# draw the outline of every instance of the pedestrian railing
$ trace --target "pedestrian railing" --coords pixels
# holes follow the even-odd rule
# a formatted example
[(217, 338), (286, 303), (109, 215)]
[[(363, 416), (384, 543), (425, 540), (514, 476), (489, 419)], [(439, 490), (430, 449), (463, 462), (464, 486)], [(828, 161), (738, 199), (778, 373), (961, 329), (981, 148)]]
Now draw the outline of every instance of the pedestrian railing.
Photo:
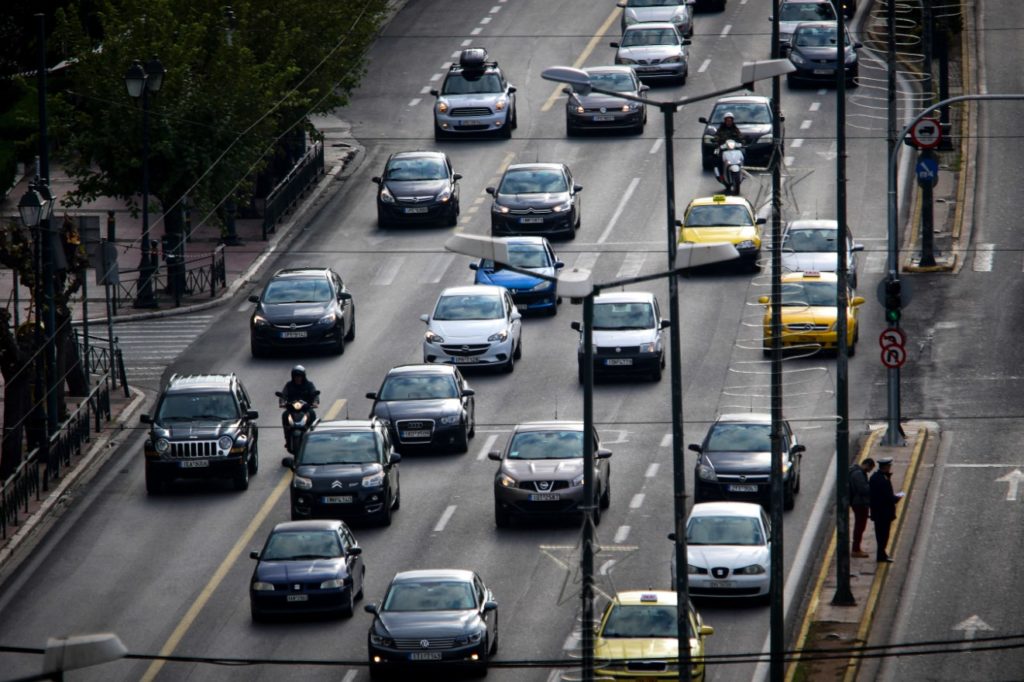
[(324, 150), (322, 142), (316, 142), (295, 165), (270, 193), (265, 200), (262, 231), (262, 239), (266, 241), (268, 234), (275, 231), (277, 223), (290, 211), (297, 202), (324, 172)]
[[(113, 348), (110, 348), (110, 339), (106, 336), (89, 334), (85, 366), (91, 380), (95, 377), (101, 377), (109, 374), (112, 388), (117, 388), (119, 383), (124, 388), (125, 398), (129, 396), (128, 385), (122, 351), (118, 344), (117, 336), (113, 338)], [(81, 332), (76, 326), (74, 330), (76, 336), (78, 348), (82, 348), (83, 344), (79, 338)]]
[[(215, 298), (219, 289), (223, 290), (227, 285), (224, 244), (220, 244), (208, 254), (198, 256), (188, 259), (186, 264), (183, 294), (196, 295), (208, 291), (211, 298)], [(142, 281), (139, 269), (121, 270), (121, 280), (112, 287), (113, 306), (115, 310), (134, 305)], [(159, 305), (161, 294), (167, 294), (173, 302), (178, 303), (180, 298), (174, 296), (169, 268), (164, 267), (156, 269), (150, 279), (152, 292)]]

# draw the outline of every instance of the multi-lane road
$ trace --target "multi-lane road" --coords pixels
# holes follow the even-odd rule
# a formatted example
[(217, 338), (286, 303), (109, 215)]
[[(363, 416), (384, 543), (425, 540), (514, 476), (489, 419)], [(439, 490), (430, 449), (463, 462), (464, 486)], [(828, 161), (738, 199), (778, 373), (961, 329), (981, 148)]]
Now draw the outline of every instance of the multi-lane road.
[[(422, 313), (428, 312), (441, 288), (473, 281), (468, 259), (441, 248), (452, 228), (378, 230), (370, 180), (393, 151), (440, 147), (450, 155), (462, 179), (462, 216), (457, 231), (488, 234), (489, 198), (484, 191), (510, 162), (565, 161), (583, 186), (583, 226), (576, 241), (555, 245), (565, 263), (592, 268), (599, 282), (665, 269), (664, 149), (656, 110), (644, 136), (565, 138), (561, 89), (539, 77), (546, 66), (610, 64), (619, 22), (614, 3), (538, 0), (480, 2), (425, 0), (408, 4), (397, 14), (369, 54), (368, 73), (349, 106), (338, 112), (364, 149), (355, 172), (337, 186), (288, 251), (268, 268), (320, 264), (336, 268), (356, 296), (359, 335), (342, 356), (251, 359), (247, 342), (248, 290), (218, 310), (201, 336), (167, 371), (238, 373), (262, 413), (262, 469), (244, 494), (202, 484), (156, 498), (145, 495), (141, 454), (142, 430), (136, 430), (21, 571), (0, 593), (0, 643), (41, 647), (48, 636), (74, 632), (116, 631), (132, 653), (231, 658), (364, 660), (369, 616), (359, 611), (351, 620), (252, 624), (248, 607), (249, 549), (258, 547), (273, 524), (287, 519), (287, 471), (277, 467), (280, 439), (275, 394), (295, 362), (302, 362), (323, 392), (321, 413), (365, 418), (371, 404), (364, 397), (392, 365), (421, 361)], [(566, 301), (556, 317), (525, 319), (523, 358), (512, 375), (468, 373), (476, 394), (478, 431), (467, 455), (410, 455), (402, 461), (403, 503), (390, 528), (356, 528), (367, 565), (366, 600), (378, 599), (394, 571), (423, 567), (466, 567), (480, 572), (499, 599), (502, 660), (557, 659), (578, 655), (576, 576), (578, 525), (545, 523), (498, 531), (493, 524), (491, 488), (495, 465), (485, 458), (519, 421), (581, 417), (581, 391), (576, 380), (576, 333), (568, 326), (581, 312)], [(668, 378), (660, 383), (600, 383), (594, 392), (595, 417), (612, 457), (612, 502), (599, 529), (600, 591), (668, 586), (672, 501)], [(761, 357), (759, 296), (767, 292), (768, 278), (722, 267), (681, 280), (681, 319), (686, 442), (697, 442), (713, 417), (724, 411), (768, 410), (768, 367)], [(884, 121), (866, 85), (850, 97), (849, 219), (858, 241), (867, 244), (861, 262), (863, 352), (850, 360), (853, 433), (884, 417), (884, 375), (873, 346), (883, 318), (873, 293), (885, 259)], [(785, 412), (807, 445), (801, 494), (784, 521), (789, 595), (801, 595), (808, 556), (819, 550), (821, 514), (826, 514), (834, 439), (834, 359), (787, 360)], [(518, 89), (519, 125), (511, 140), (433, 142), (430, 94), (460, 48), (485, 45)], [(834, 217), (835, 92), (783, 88), (786, 135), (784, 217)], [(769, 56), (770, 26), (763, 3), (732, 0), (724, 13), (698, 15), (686, 87), (655, 87), (649, 96), (670, 99), (735, 85), (742, 62)], [(197, 663), (124, 661), (75, 674), (75, 679), (366, 680), (366, 669), (352, 666), (228, 667)], [(700, 604), (705, 621), (717, 628), (708, 648), (710, 654), (760, 652), (768, 634), (768, 607)], [(676, 114), (676, 199), (681, 209), (690, 198), (718, 191), (714, 178), (699, 169), (699, 117), (711, 109), (709, 101)], [(954, 287), (920, 288), (921, 316), (958, 296)], [(559, 671), (494, 669), (490, 677), (500, 680), (556, 680)], [(912, 384), (907, 397), (926, 415), (926, 393), (950, 381), (932, 364), (933, 385)], [(37, 672), (39, 657), (3, 655), (4, 676)], [(710, 680), (751, 679), (754, 665), (710, 667)], [(754, 178), (743, 186), (748, 199), (767, 201), (768, 180)], [(959, 320), (972, 331), (985, 320), (966, 321), (951, 312), (934, 321)], [(658, 281), (649, 287), (667, 305), (667, 286)], [(692, 453), (687, 453), (686, 476), (692, 479)]]

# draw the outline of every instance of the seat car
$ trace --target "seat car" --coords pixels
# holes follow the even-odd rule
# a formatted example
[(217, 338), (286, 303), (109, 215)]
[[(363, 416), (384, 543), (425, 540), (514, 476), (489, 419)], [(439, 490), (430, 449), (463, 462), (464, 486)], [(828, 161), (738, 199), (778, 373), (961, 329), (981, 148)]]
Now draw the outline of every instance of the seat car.
[(401, 498), (399, 469), (400, 455), (395, 452), (386, 425), (379, 420), (319, 421), (306, 433), (297, 456), (285, 456), (281, 464), (293, 471), (290, 489), (291, 519), (328, 518), (359, 520), (368, 519), (386, 526), (391, 524), (392, 512), (400, 507)]
[[(836, 272), (838, 260), (837, 248), (838, 240), (838, 221), (823, 219), (801, 219), (791, 221), (785, 226), (782, 239), (782, 261), (783, 271), (796, 272), (808, 271), (825, 272)], [(850, 287), (856, 289), (858, 281), (856, 253), (864, 250), (864, 245), (854, 241), (849, 228), (847, 228), (847, 274)]]
[(382, 175), (371, 179), (378, 187), (376, 203), (378, 224), (381, 228), (402, 224), (419, 224), (427, 222), (441, 222), (449, 226), (456, 226), (460, 211), (459, 186), (460, 174), (454, 172), (450, 159), (443, 152), (423, 151), (391, 153), (387, 161)]
[(693, 198), (685, 210), (679, 233), (679, 243), (714, 243), (727, 242), (732, 243), (740, 254), (739, 262), (748, 269), (755, 271), (759, 268), (762, 240), (762, 226), (766, 222), (764, 218), (757, 217), (750, 203), (741, 196), (729, 196), (719, 194), (708, 197)]
[(381, 602), (368, 604), (363, 608), (374, 616), (368, 635), (368, 657), (371, 678), (378, 679), (386, 673), (398, 671), (408, 675), (437, 673), (452, 667), (485, 676), (490, 658), (498, 651), (498, 605), (492, 593), (477, 574), (469, 570), (449, 569), (403, 571), (396, 574), (390, 583)]
[(688, 75), (688, 55), (686, 47), (691, 42), (682, 36), (674, 24), (666, 22), (651, 22), (630, 25), (626, 28), (619, 41), (611, 42), (609, 46), (617, 48), (614, 63), (618, 65), (627, 65), (633, 67), (641, 80), (673, 80), (684, 86)]
[[(584, 430), (582, 422), (562, 421), (520, 423), (515, 427), (503, 450), (489, 452), (487, 457), (500, 463), (494, 479), (495, 525), (500, 528), (508, 527), (518, 517), (579, 514), (585, 503), (583, 491), (584, 461)], [(596, 429), (593, 433), (594, 473), (594, 522), (599, 525), (602, 511), (610, 504), (610, 451), (601, 448)]]
[[(647, 119), (647, 111), (644, 103), (593, 91), (586, 94), (578, 93), (568, 86), (562, 90), (568, 95), (566, 106), (566, 136), (574, 136), (585, 130), (623, 129), (642, 135)], [(641, 98), (650, 87), (640, 82), (634, 70), (628, 66), (603, 66), (584, 69), (594, 87)]]
[[(782, 307), (781, 336), (783, 348), (813, 353), (822, 350), (838, 351), (839, 336), (837, 330), (838, 311), (837, 302), (838, 276), (834, 273), (820, 272), (797, 272), (781, 274)], [(859, 336), (859, 308), (866, 300), (847, 290), (847, 356), (854, 357)], [(758, 301), (765, 306), (763, 325), (763, 351), (765, 356), (769, 356), (771, 349), (771, 300), (769, 296), (760, 296)]]
[(173, 480), (181, 478), (230, 478), (236, 490), (247, 490), (250, 476), (257, 473), (259, 467), (257, 411), (252, 408), (252, 402), (240, 379), (233, 374), (213, 375), (180, 375), (174, 374), (160, 396), (153, 414), (141, 414), (140, 422), (149, 426), (149, 433), (144, 443), (146, 489), (148, 494), (159, 494)]
[[(520, 311), (537, 311), (552, 315), (556, 314), (559, 300), (556, 282), (509, 269), (488, 259), (483, 259), (478, 263), (470, 263), (469, 268), (475, 271), (475, 284), (503, 286), (511, 293), (514, 302)], [(508, 246), (510, 265), (514, 267), (548, 277), (555, 277), (558, 271), (564, 267), (564, 263), (557, 259), (548, 240), (543, 237), (520, 236), (516, 237), (501, 238)]]
[(622, 0), (616, 5), (624, 9), (620, 21), (620, 31), (624, 32), (628, 26), (638, 23), (651, 22), (669, 22), (675, 25), (680, 34), (687, 38), (693, 37), (693, 6), (697, 0)]
[(252, 621), (259, 621), (271, 615), (303, 613), (336, 613), (345, 617), (353, 616), (354, 602), (362, 598), (365, 574), (362, 550), (349, 528), (339, 520), (295, 521), (276, 524), (260, 551), (251, 551), (250, 557), (258, 562), (251, 577), (249, 590)]
[(575, 183), (571, 171), (564, 163), (525, 163), (508, 165), (497, 187), (487, 187), (485, 191), (493, 197), (491, 212), (491, 236), (530, 235), (542, 235), (551, 238), (560, 237), (574, 239), (581, 223), (581, 205), (579, 194), (583, 188)]
[(253, 357), (262, 357), (272, 350), (325, 348), (339, 354), (344, 353), (346, 343), (355, 339), (355, 307), (352, 295), (339, 275), (330, 268), (311, 267), (278, 270), (267, 283), (260, 295), (249, 296), (249, 301), (257, 304), (250, 320), (250, 348)]
[(687, 528), (688, 583), (690, 596), (697, 597), (765, 598), (769, 595), (770, 577), (771, 525), (764, 508), (760, 505), (743, 502), (706, 502), (693, 505), (688, 515)]
[(742, 134), (743, 140), (744, 165), (748, 167), (770, 167), (775, 158), (780, 158), (783, 152), (784, 138), (784, 128), (781, 124), (785, 119), (780, 114), (780, 146), (776, 157), (773, 141), (773, 123), (774, 115), (771, 98), (755, 95), (728, 96), (717, 100), (709, 116), (697, 119), (706, 125), (701, 142), (701, 160), (703, 170), (711, 170), (715, 164), (715, 136), (727, 112), (733, 114), (734, 122)]
[[(799, 24), (794, 32), (788, 56), (796, 70), (787, 74), (787, 83), (791, 88), (808, 83), (827, 84), (835, 82), (837, 65), (837, 39), (838, 27), (836, 22), (809, 22)], [(853, 40), (846, 30), (843, 54), (844, 58), (843, 66), (847, 87), (853, 88), (858, 86), (859, 67), (857, 50), (862, 47), (861, 43)]]
[[(660, 381), (665, 364), (663, 336), (663, 330), (670, 325), (670, 320), (662, 318), (658, 302), (654, 295), (648, 292), (605, 292), (594, 298), (592, 335), (594, 347), (594, 375), (639, 375)], [(573, 321), (570, 326), (581, 334), (577, 349), (578, 381), (583, 384), (584, 363), (583, 330), (581, 323)]]
[(475, 435), (475, 393), (455, 366), (448, 365), (414, 364), (397, 366), (388, 371), (378, 391), (367, 393), (366, 397), (374, 401), (371, 410), (371, 418), (379, 419), (387, 425), (393, 442), (402, 450), (417, 448), (451, 449), (461, 453), (467, 451), (469, 439)]
[[(790, 48), (793, 34), (797, 26), (802, 22), (819, 22), (828, 21), (835, 22), (837, 18), (833, 4), (833, 0), (781, 0), (778, 6), (778, 24), (780, 53), (782, 57), (786, 56)], [(774, 21), (774, 16), (768, 18)]]
[(522, 357), (522, 334), (521, 315), (506, 288), (489, 285), (449, 287), (441, 293), (431, 314), (422, 314), (420, 319), (427, 324), (423, 345), (424, 363), (442, 363), (459, 365), (498, 366), (510, 374), (514, 369), (515, 361)]
[(687, 607), (691, 667), (689, 671), (680, 671), (678, 641), (678, 600), (676, 591), (647, 590), (643, 591), (625, 591), (617, 593), (604, 609), (597, 627), (594, 652), (597, 678), (604, 680), (616, 680), (636, 682), (640, 680), (689, 680), (700, 682), (705, 681), (705, 638), (714, 634), (714, 629), (704, 623), (691, 603)]
[[(694, 503), (710, 501), (741, 501), (756, 502), (766, 507), (770, 504), (771, 479), (771, 415), (766, 413), (722, 414), (710, 427), (701, 444), (690, 444), (688, 448), (698, 454), (695, 470)], [(806, 448), (797, 439), (788, 421), (782, 420), (783, 482), (784, 509), (795, 507), (795, 496), (800, 490), (800, 459)]]
[(516, 88), (510, 84), (496, 61), (488, 61), (485, 48), (471, 47), (461, 51), (459, 61), (451, 65), (445, 76), (441, 89), (431, 89), (429, 93), (436, 98), (434, 109), (434, 138), (439, 140), (452, 135), (494, 134), (509, 139), (517, 125)]

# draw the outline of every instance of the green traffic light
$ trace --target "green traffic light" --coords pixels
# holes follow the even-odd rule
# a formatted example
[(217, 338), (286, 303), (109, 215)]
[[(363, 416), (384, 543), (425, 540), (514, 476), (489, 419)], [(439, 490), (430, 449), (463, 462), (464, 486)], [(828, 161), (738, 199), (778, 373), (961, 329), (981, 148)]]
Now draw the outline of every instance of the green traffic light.
[(885, 315), (887, 321), (891, 323), (898, 323), (900, 319), (901, 311), (898, 309), (887, 309)]

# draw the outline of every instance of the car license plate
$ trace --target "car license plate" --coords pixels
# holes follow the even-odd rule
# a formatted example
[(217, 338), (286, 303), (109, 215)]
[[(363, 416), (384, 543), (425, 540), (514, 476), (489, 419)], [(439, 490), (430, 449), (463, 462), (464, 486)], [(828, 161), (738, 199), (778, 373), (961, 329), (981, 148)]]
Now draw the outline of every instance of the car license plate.
[(554, 493), (540, 493), (538, 494), (530, 494), (528, 498), (531, 501), (543, 502), (550, 501), (560, 501), (560, 494)]
[(756, 493), (758, 489), (758, 485), (729, 485), (728, 488), (730, 492), (743, 493)]
[(606, 366), (630, 366), (633, 364), (633, 360), (630, 358), (611, 358), (604, 361)]
[(324, 496), (322, 499), (323, 503), (328, 504), (350, 504), (353, 500), (353, 496)]
[(833, 69), (815, 69), (814, 68), (813, 73), (817, 75), (828, 75), (833, 73)]
[(408, 214), (422, 214), (428, 212), (428, 207), (410, 207), (404, 209), (404, 212)]
[(307, 338), (307, 331), (286, 331), (281, 333), (281, 338)]
[(304, 594), (291, 594), (286, 596), (287, 602), (304, 602), (308, 601), (308, 595)]
[(733, 588), (738, 587), (738, 581), (732, 580), (715, 580), (711, 582), (711, 588)]
[(592, 120), (596, 122), (614, 121), (615, 117), (611, 115), (594, 115)]
[(543, 218), (538, 216), (527, 216), (521, 218), (520, 221), (523, 224), (538, 224), (543, 223)]
[(456, 356), (451, 359), (454, 364), (473, 364), (478, 362), (478, 358), (474, 357), (470, 357)]
[(416, 661), (437, 661), (442, 659), (442, 652), (414, 652), (409, 654), (409, 660)]
[(179, 468), (204, 468), (209, 467), (209, 460), (185, 460), (179, 462)]
[(634, 69), (644, 72), (657, 71), (659, 67), (655, 66), (639, 66)]
[(429, 438), (431, 435), (431, 431), (427, 430), (417, 430), (413, 431), (403, 431), (401, 434), (402, 438)]

